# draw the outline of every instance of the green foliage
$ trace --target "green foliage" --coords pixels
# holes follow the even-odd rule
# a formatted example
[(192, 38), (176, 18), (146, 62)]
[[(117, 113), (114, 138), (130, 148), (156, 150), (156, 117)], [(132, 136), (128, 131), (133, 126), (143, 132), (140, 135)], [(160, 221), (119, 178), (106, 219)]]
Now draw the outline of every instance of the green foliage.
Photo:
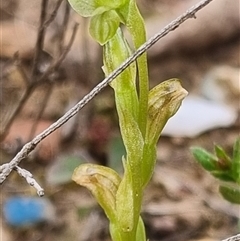
[[(119, 124), (123, 142), (127, 154), (122, 158), (124, 173), (122, 179), (113, 169), (91, 164), (85, 164), (78, 167), (74, 172), (72, 179), (79, 184), (89, 189), (95, 197), (105, 212), (110, 222), (110, 233), (114, 241), (146, 241), (145, 228), (140, 215), (143, 191), (152, 175), (156, 159), (156, 145), (162, 130), (169, 118), (175, 114), (187, 92), (181, 87), (179, 79), (172, 79), (164, 82), (149, 91), (147, 59), (145, 53), (135, 61), (137, 62), (132, 64), (117, 77), (110, 85), (113, 89), (115, 94), (115, 99), (119, 120)], [(106, 76), (112, 72), (117, 68), (131, 55), (132, 51), (122, 32), (120, 23), (125, 25), (132, 38), (133, 45), (135, 50), (143, 44), (146, 40), (146, 36), (144, 22), (138, 10), (135, 0), (122, 0), (115, 1), (105, 0), (68, 0), (73, 7), (81, 16), (90, 17), (90, 33), (103, 47), (103, 70)], [(138, 76), (138, 87), (137, 85), (136, 76)]]
[(217, 161), (217, 157), (214, 155), (208, 152), (204, 149), (198, 147), (195, 147), (191, 148), (193, 154), (197, 162), (201, 164), (205, 170), (210, 171), (214, 171), (217, 165), (216, 166)]
[(116, 193), (121, 180), (120, 176), (112, 169), (110, 168), (94, 164), (83, 164), (76, 168), (73, 174), (72, 179), (77, 183), (89, 189), (95, 197), (104, 210), (109, 219), (115, 222), (116, 220)]
[[(191, 150), (196, 160), (205, 170), (209, 171), (211, 175), (220, 180), (224, 182), (224, 183), (220, 185), (219, 190), (223, 197), (230, 202), (240, 204), (240, 137), (238, 137), (234, 145), (233, 150), (233, 154), (232, 158), (228, 156), (224, 149), (216, 144), (214, 147), (215, 152), (216, 153), (212, 154), (201, 148), (197, 147), (192, 147)], [(228, 185), (228, 183), (233, 184), (235, 185)]]
[(226, 200), (232, 203), (239, 204), (240, 204), (240, 190), (238, 189), (233, 188), (225, 186), (220, 186), (219, 189), (219, 191)]

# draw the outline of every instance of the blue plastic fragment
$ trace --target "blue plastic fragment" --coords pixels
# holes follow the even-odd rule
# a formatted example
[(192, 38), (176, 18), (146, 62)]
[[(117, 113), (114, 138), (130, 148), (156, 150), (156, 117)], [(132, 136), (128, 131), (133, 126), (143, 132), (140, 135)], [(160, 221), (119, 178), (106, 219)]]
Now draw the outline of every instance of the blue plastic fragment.
[(44, 198), (33, 197), (29, 197), (15, 196), (17, 197), (12, 197), (6, 200), (6, 201), (3, 205), (3, 212), (5, 219), (7, 223), (13, 226), (22, 227), (36, 224), (40, 222), (47, 221), (53, 219), (54, 213), (54, 209), (52, 205), (48, 199)]

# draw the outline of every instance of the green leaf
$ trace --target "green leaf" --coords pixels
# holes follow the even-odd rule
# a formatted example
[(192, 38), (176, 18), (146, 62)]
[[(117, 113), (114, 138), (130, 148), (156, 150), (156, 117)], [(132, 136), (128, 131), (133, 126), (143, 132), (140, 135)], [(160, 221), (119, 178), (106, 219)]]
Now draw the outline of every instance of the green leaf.
[(234, 145), (233, 150), (232, 167), (232, 172), (238, 184), (240, 184), (240, 137), (238, 137)]
[(137, 241), (146, 241), (146, 236), (144, 223), (140, 215), (138, 225), (137, 227), (136, 238)]
[(230, 182), (235, 182), (234, 177), (233, 178), (230, 172), (228, 172), (216, 170), (209, 172), (215, 177), (223, 181)]
[(115, 11), (111, 10), (95, 16), (94, 16), (91, 18), (89, 30), (92, 37), (102, 45), (106, 44), (116, 33), (117, 29), (118, 28), (120, 23), (120, 19)]
[(230, 202), (236, 204), (240, 204), (240, 189), (236, 189), (224, 186), (220, 186), (219, 188), (219, 192), (221, 193), (224, 198), (225, 199)]
[(168, 119), (176, 113), (180, 106), (182, 101), (187, 94), (187, 90), (183, 89), (178, 79), (171, 79), (161, 83), (152, 89), (149, 91), (148, 111), (147, 131), (146, 136), (146, 142), (152, 144), (156, 144), (158, 140), (162, 130), (166, 123)]
[(239, 136), (236, 140), (236, 141), (233, 148), (233, 162), (235, 162), (240, 163), (240, 138)]
[(110, 10), (119, 8), (120, 7), (124, 4), (125, 4), (126, 0), (82, 0), (68, 0), (72, 8), (80, 15), (84, 17), (89, 17), (97, 15)]
[(223, 170), (228, 169), (231, 167), (232, 161), (231, 163), (231, 158), (228, 156), (223, 148), (217, 145), (214, 146), (214, 147), (216, 155), (218, 159), (218, 165), (219, 169)]
[(202, 167), (208, 171), (214, 171), (216, 169), (217, 157), (212, 154), (211, 153), (206, 151), (205, 149), (197, 147), (192, 147), (191, 150), (192, 153), (198, 163), (202, 165)]
[(116, 207), (116, 195), (121, 179), (119, 175), (115, 171), (110, 168), (94, 164), (83, 164), (76, 168), (72, 176), (72, 180), (73, 180), (78, 184), (85, 187), (90, 190), (101, 206), (104, 210), (109, 219), (113, 222), (116, 221), (116, 215), (115, 211)]

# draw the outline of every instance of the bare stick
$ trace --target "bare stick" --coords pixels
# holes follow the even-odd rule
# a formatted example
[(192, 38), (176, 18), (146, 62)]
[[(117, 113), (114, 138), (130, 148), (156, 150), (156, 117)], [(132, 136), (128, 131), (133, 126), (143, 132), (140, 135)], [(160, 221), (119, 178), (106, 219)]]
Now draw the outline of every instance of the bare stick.
[(28, 76), (24, 69), (22, 65), (21, 59), (19, 59), (18, 53), (15, 54), (16, 60), (16, 65), (18, 69), (20, 74), (21, 74), (22, 77), (25, 82), (26, 86), (28, 86), (30, 81), (29, 80)]
[(44, 92), (43, 102), (42, 100), (41, 106), (39, 112), (38, 112), (33, 124), (31, 128), (31, 129), (28, 140), (30, 141), (34, 136), (39, 122), (45, 110), (52, 93), (53, 87), (53, 85), (51, 84), (49, 84), (47, 89), (46, 92), (45, 94)]
[[(49, 25), (55, 18), (58, 10), (63, 0), (59, 0), (56, 4), (54, 9), (48, 18), (47, 19), (46, 13), (46, 9), (48, 5), (48, 0), (42, 0), (41, 8), (40, 21), (37, 38), (35, 45), (34, 57), (31, 75), (29, 78), (23, 71), (24, 71), (20, 64), (19, 67), (18, 65), (19, 70), (22, 70), (20, 72), (24, 78), (24, 79), (27, 83), (27, 88), (22, 97), (17, 107), (12, 114), (5, 127), (3, 133), (0, 134), (0, 141), (4, 140), (13, 122), (18, 114), (19, 114), (26, 102), (29, 98), (33, 92), (38, 86), (39, 84), (43, 84), (43, 82), (47, 82), (48, 80), (48, 76), (53, 72), (48, 70), (48, 75), (46, 75), (46, 73), (43, 74), (44, 78), (40, 77), (40, 79), (36, 78), (38, 67), (38, 63), (41, 58), (41, 53), (43, 52), (43, 48), (46, 30)], [(16, 53), (14, 57), (20, 63), (18, 53)], [(58, 60), (57, 60), (60, 64), (62, 61), (62, 59)], [(52, 70), (55, 70), (56, 68), (54, 65)], [(63, 55), (66, 56), (67, 52)], [(72, 44), (70, 42), (70, 48)], [(75, 36), (75, 33), (72, 34)], [(59, 63), (57, 67), (60, 65)], [(41, 81), (42, 83), (38, 83)]]
[(58, 0), (58, 1), (56, 4), (54, 9), (48, 18), (47, 17), (48, 0), (42, 0), (41, 12), (40, 19), (40, 24), (39, 26), (37, 39), (35, 47), (35, 54), (33, 62), (31, 77), (32, 78), (30, 78), (32, 82), (35, 82), (36, 80), (34, 81), (35, 78), (38, 70), (38, 67), (39, 59), (41, 59), (41, 54), (43, 50), (43, 48), (45, 37), (46, 30), (49, 25), (55, 18), (58, 10), (62, 2), (62, 0)]
[(43, 49), (44, 42), (46, 29), (44, 26), (44, 24), (46, 16), (46, 10), (48, 6), (48, 0), (42, 0), (41, 8), (40, 21), (40, 26), (39, 26), (37, 38), (35, 46), (35, 52), (33, 62), (31, 77), (31, 82), (35, 82), (36, 81), (35, 79), (38, 69), (38, 63), (42, 53)]
[(48, 78), (51, 73), (59, 67), (69, 51), (70, 50), (74, 40), (75, 39), (78, 26), (77, 22), (73, 27), (73, 31), (70, 39), (68, 43), (64, 49), (63, 47), (63, 51), (57, 60), (52, 63), (51, 64), (45, 72), (38, 78), (36, 82), (31, 82), (28, 87), (21, 99), (19, 104), (14, 112), (11, 116), (7, 124), (6, 124), (4, 132), (0, 134), (0, 141), (4, 140), (5, 137), (16, 116), (19, 114), (27, 100), (29, 99), (29, 97), (38, 86), (48, 82)]
[(32, 186), (37, 190), (37, 194), (41, 197), (44, 196), (44, 191), (43, 189), (37, 182), (33, 177), (33, 175), (28, 171), (17, 166), (14, 169), (20, 176), (26, 179), (27, 183), (31, 186)]
[(106, 78), (101, 82), (88, 94), (66, 113), (48, 128), (38, 135), (31, 141), (25, 144), (21, 150), (10, 162), (9, 164), (2, 167), (0, 165), (0, 171), (2, 168), (2, 173), (0, 173), (0, 183), (3, 183), (7, 176), (11, 173), (12, 169), (20, 163), (22, 159), (26, 158), (31, 151), (34, 150), (37, 145), (45, 138), (65, 123), (72, 117), (81, 109), (101, 91), (105, 87), (113, 80), (122, 72), (141, 55), (145, 52), (160, 39), (167, 35), (167, 34), (175, 29), (188, 19), (195, 18), (196, 13), (203, 8), (213, 0), (204, 0), (199, 3), (195, 5), (179, 17), (166, 26), (163, 30), (151, 38), (144, 44), (130, 57), (118, 68), (113, 72)]
[(223, 240), (221, 241), (240, 241), (240, 233), (236, 235)]
[(65, 10), (63, 19), (62, 24), (62, 25), (58, 34), (58, 52), (61, 53), (64, 45), (63, 46), (65, 37), (66, 34), (69, 21), (70, 13), (70, 6), (67, 1), (66, 3), (65, 1)]
[(48, 68), (38, 80), (38, 82), (42, 82), (44, 80), (56, 69), (60, 66), (62, 62), (65, 58), (67, 54), (71, 48), (71, 47), (76, 36), (77, 31), (79, 23), (75, 23), (74, 25), (72, 34), (70, 39), (67, 45), (67, 46), (64, 47), (62, 52), (58, 59), (51, 64)]
[(58, 2), (57, 2), (53, 11), (50, 15), (48, 19), (43, 23), (43, 28), (44, 28), (46, 29), (55, 18), (57, 14), (59, 8), (63, 0), (58, 0)]

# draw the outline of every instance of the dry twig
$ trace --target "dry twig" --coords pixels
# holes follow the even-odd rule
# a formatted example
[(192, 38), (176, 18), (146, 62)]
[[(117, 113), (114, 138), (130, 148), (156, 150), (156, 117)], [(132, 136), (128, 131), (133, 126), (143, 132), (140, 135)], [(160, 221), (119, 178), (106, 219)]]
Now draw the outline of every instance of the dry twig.
[(54, 9), (47, 20), (44, 22), (43, 27), (46, 28), (50, 25), (50, 24), (55, 18), (57, 14), (59, 8), (63, 0), (58, 0), (58, 2), (56, 4)]
[(59, 40), (57, 44), (58, 44), (58, 50), (60, 54), (63, 50), (65, 35), (66, 35), (69, 22), (70, 16), (70, 6), (66, 1), (65, 5), (64, 18), (63, 16), (62, 24), (60, 30), (58, 34), (58, 40)]
[(223, 240), (221, 241), (240, 241), (240, 233), (236, 235)]
[(53, 85), (50, 83), (48, 86), (48, 87), (45, 92), (43, 98), (42, 96), (42, 101), (41, 106), (32, 126), (31, 129), (28, 140), (30, 141), (34, 136), (35, 135), (38, 124), (38, 123), (40, 120), (45, 110), (52, 93), (53, 89)]
[(44, 191), (43, 189), (37, 182), (33, 177), (33, 175), (28, 171), (17, 166), (14, 169), (20, 176), (26, 179), (27, 183), (31, 186), (32, 186), (37, 190), (37, 194), (41, 197), (42, 196), (44, 196)]
[(74, 24), (72, 35), (66, 47), (62, 49), (62, 51), (59, 56), (55, 61), (51, 63), (47, 70), (39, 77), (37, 78), (38, 67), (41, 56), (43, 52), (43, 47), (45, 36), (46, 29), (56, 16), (58, 10), (63, 0), (58, 0), (52, 12), (47, 19), (46, 13), (46, 9), (48, 5), (48, 0), (42, 0), (41, 14), (40, 19), (40, 23), (38, 31), (38, 34), (35, 46), (35, 51), (32, 69), (31, 75), (29, 78), (26, 74), (24, 79), (28, 80), (28, 84), (27, 88), (22, 97), (17, 107), (14, 111), (4, 129), (4, 131), (0, 136), (0, 141), (4, 140), (5, 137), (15, 118), (21, 111), (26, 102), (29, 98), (35, 89), (40, 85), (44, 84), (49, 81), (48, 77), (58, 68), (66, 56), (70, 49), (75, 38), (77, 30), (78, 24)]
[(31, 79), (30, 77), (31, 83), (32, 83), (36, 81), (35, 78), (37, 74), (39, 65), (39, 61), (40, 61), (43, 50), (44, 42), (45, 37), (46, 29), (44, 25), (45, 19), (46, 19), (48, 3), (48, 0), (42, 0), (41, 9), (40, 19), (40, 23), (38, 31), (37, 38), (35, 46), (35, 50), (33, 62), (32, 68)]

